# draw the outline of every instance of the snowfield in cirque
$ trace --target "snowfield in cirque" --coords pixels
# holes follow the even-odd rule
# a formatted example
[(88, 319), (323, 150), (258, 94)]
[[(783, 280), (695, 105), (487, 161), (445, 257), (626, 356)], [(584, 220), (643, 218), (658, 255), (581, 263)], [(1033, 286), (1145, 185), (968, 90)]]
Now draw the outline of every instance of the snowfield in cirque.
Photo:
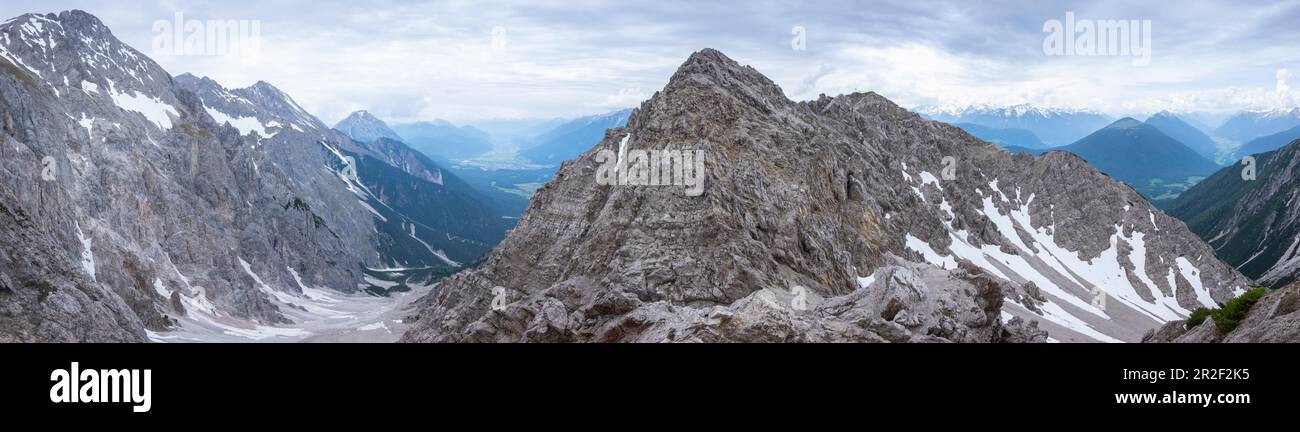
[[(346, 294), (305, 284), (294, 269), (288, 269), (301, 293), (279, 290), (265, 283), (242, 258), (240, 264), (244, 272), (252, 278), (257, 288), (265, 293), (294, 324), (268, 325), (235, 317), (219, 310), (208, 300), (202, 287), (190, 286), (189, 279), (176, 273), (187, 289), (177, 293), (187, 315), (179, 318), (179, 326), (165, 332), (147, 332), (151, 341), (169, 343), (196, 342), (395, 342), (408, 325), (403, 319), (408, 314), (408, 305), (428, 292), (434, 286), (410, 284), (411, 290), (406, 292), (394, 292), (388, 297), (373, 296), (364, 293)], [(176, 290), (160, 280), (155, 280), (153, 289), (166, 299)], [(385, 288), (398, 284), (380, 280), (367, 276), (367, 284), (382, 284)]]

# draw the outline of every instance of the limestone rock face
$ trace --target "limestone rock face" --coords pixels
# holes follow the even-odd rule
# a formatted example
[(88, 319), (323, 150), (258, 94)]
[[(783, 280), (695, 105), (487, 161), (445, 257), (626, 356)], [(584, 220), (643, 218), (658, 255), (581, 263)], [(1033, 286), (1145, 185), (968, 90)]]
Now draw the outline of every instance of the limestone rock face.
[[(218, 334), (252, 337), (299, 334), (284, 327), (313, 314), (305, 290), (325, 288), (347, 295), (365, 287), (366, 269), (438, 264), (448, 272), (484, 253), (505, 228), (487, 206), (462, 192), (449, 192), (442, 171), (399, 142), (368, 147), (326, 126), (273, 85), (261, 81), (247, 88), (228, 90), (210, 79), (184, 74), (174, 78), (144, 54), (120, 42), (97, 18), (80, 10), (56, 14), (19, 16), (0, 25), (0, 143), (0, 337), (0, 341), (143, 341), (181, 327), (202, 326)], [(414, 215), (404, 203), (419, 201), (438, 206), (438, 210)]]
[[(609, 129), (601, 143), (562, 167), (553, 181), (538, 191), (518, 226), (480, 267), (447, 279), (425, 299), (416, 324), (403, 336), (406, 341), (1044, 341), (1138, 341), (1147, 330), (1186, 316), (1191, 308), (1227, 300), (1249, 282), (1221, 261), (1180, 222), (1161, 213), (1130, 188), (1103, 175), (1075, 156), (1055, 151), (1039, 157), (1011, 154), (948, 125), (927, 121), (872, 92), (790, 102), (779, 87), (753, 69), (708, 49), (692, 54), (663, 89), (633, 111), (626, 127)], [(655, 182), (638, 163), (671, 150), (705, 154), (703, 191)], [(627, 181), (610, 182), (609, 160), (622, 160)]]
[(99, 20), (83, 11), (22, 15), (1, 25), (0, 113), (13, 120), (0, 138), (0, 270), (7, 288), (0, 292), (0, 341), (146, 341), (146, 329), (159, 333), (173, 327), (186, 312), (182, 303), (211, 305), (231, 320), (268, 325), (288, 323), (272, 291), (298, 292), (301, 283), (353, 292), (376, 248), (372, 217), (327, 167), (326, 150), (310, 136), (321, 125), (279, 91), (264, 82), (211, 106), (184, 84), (193, 77), (173, 78), (148, 57), (117, 40)]

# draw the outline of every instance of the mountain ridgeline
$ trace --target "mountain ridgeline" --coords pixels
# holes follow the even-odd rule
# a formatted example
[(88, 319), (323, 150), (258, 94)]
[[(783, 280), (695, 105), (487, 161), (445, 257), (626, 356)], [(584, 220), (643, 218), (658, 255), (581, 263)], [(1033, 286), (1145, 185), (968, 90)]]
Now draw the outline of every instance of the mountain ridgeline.
[(1240, 165), (1226, 167), (1192, 188), (1167, 206), (1169, 214), (1186, 221), (1188, 227), (1207, 241), (1222, 260), (1266, 286), (1280, 287), (1300, 279), (1300, 164), (1300, 139), (1280, 149), (1256, 155), (1255, 167)]
[(1009, 149), (1021, 148), (1030, 149), (1044, 149), (1048, 147), (1032, 132), (1022, 129), (1008, 129), (988, 127), (970, 123), (957, 123), (956, 126), (976, 137)]
[(1246, 156), (1255, 155), (1276, 150), (1295, 140), (1300, 139), (1300, 126), (1298, 126), (1287, 130), (1270, 135), (1263, 136), (1250, 140), (1237, 149), (1234, 153), (1235, 157), (1233, 161), (1235, 162)]
[(1212, 161), (1216, 160), (1218, 149), (1215, 141), (1203, 132), (1177, 116), (1167, 111), (1163, 111), (1148, 118), (1145, 123), (1154, 127), (1166, 135), (1181, 143), (1203, 158)]
[(1238, 142), (1247, 142), (1256, 138), (1274, 134), (1300, 126), (1300, 107), (1282, 110), (1248, 111), (1239, 113), (1231, 117), (1222, 125), (1214, 130), (1214, 135)]
[(489, 134), (472, 126), (464, 126), (458, 127), (446, 121), (429, 121), (392, 125), (391, 130), (401, 137), (400, 139), (412, 147), (428, 155), (454, 162), (472, 158), (486, 153), (492, 149), (493, 145)]
[[(1215, 258), (1212, 251), (1180, 222), (1163, 214), (1130, 188), (1111, 179), (1072, 154), (1015, 155), (946, 124), (927, 121), (872, 92), (791, 102), (770, 79), (708, 48), (689, 57), (660, 92), (633, 110), (625, 127), (609, 129), (598, 145), (562, 166), (555, 179), (538, 191), (520, 223), (478, 268), (449, 277), (425, 299), (416, 324), (402, 338), (409, 342), (488, 341), (963, 341), (967, 342), (1134, 341), (1162, 323), (1186, 317), (1193, 308), (1214, 306), (1245, 290), (1250, 281)], [(706, 154), (704, 193), (695, 197), (679, 187), (614, 184), (596, 181), (612, 155), (664, 152), (696, 149)], [(619, 167), (632, 176), (643, 167)], [(952, 176), (942, 176), (946, 164), (956, 168)]]
[(520, 150), (520, 155), (524, 158), (539, 164), (557, 165), (562, 162), (573, 159), (588, 150), (603, 138), (607, 129), (621, 127), (625, 125), (631, 112), (630, 108), (594, 116), (581, 117), (560, 125), (536, 137), (530, 145)]

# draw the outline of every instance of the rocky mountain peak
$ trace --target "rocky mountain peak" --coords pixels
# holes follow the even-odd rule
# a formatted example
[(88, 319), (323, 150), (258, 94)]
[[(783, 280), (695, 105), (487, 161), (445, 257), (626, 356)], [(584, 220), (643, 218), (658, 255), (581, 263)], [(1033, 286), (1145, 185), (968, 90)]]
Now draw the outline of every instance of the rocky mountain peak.
[(303, 108), (289, 95), (270, 83), (263, 81), (259, 81), (248, 87), (232, 90), (231, 92), (256, 102), (278, 117), (298, 126), (302, 129), (325, 130), (329, 128), (316, 117)]
[(1131, 117), (1124, 117), (1110, 124), (1107, 128), (1118, 129), (1123, 129), (1142, 128), (1145, 124)]
[(402, 139), (399, 135), (390, 129), (386, 123), (365, 110), (359, 110), (354, 112), (336, 124), (334, 128), (361, 142), (369, 142), (381, 138), (385, 138), (393, 140), (401, 141)]
[(110, 100), (112, 104), (134, 108), (161, 127), (172, 123), (162, 113), (167, 112), (174, 116), (184, 116), (183, 105), (170, 90), (172, 77), (155, 62), (140, 52), (118, 40), (98, 18), (77, 9), (57, 14), (26, 14), (0, 24), (0, 59), (15, 65), (14, 73), (23, 74), (20, 78), (34, 88), (42, 88), (47, 95), (71, 101), (81, 99), (83, 104), (100, 105)]
[(367, 110), (357, 110), (348, 115), (344, 120), (340, 121), (340, 123), (345, 122), (356, 122), (366, 124), (380, 125), (387, 126), (386, 123), (376, 117)]
[(93, 34), (102, 35), (111, 35), (112, 33), (109, 27), (105, 25), (97, 16), (82, 10), (76, 9), (59, 12), (56, 17), (54, 14), (46, 14), (46, 17), (62, 22), (66, 29), (76, 29), (89, 36)]
[(57, 13), (47, 13), (43, 14), (35, 13), (28, 13), (6, 20), (2, 25), (14, 24), (25, 27), (26, 33), (31, 36), (38, 36), (46, 34), (64, 36), (71, 32), (76, 35), (88, 37), (103, 36), (112, 36), (111, 31), (95, 16), (84, 11), (75, 9)]
[[(779, 86), (750, 66), (742, 65), (715, 49), (704, 49), (693, 54), (678, 68), (662, 91), (647, 103), (656, 109), (667, 107), (674, 116), (681, 108), (690, 107), (702, 113), (707, 111), (718, 120), (726, 121), (742, 114), (736, 110), (758, 109), (770, 113), (778, 105), (792, 105)], [(630, 124), (636, 123), (634, 114)]]
[(208, 90), (226, 92), (228, 90), (216, 81), (206, 76), (199, 77), (189, 73), (183, 73), (172, 78), (179, 85), (197, 93), (201, 93)]
[(729, 87), (737, 84), (779, 91), (779, 86), (750, 66), (742, 65), (719, 51), (707, 48), (691, 54), (676, 71), (669, 80), (665, 90), (670, 90), (676, 87), (674, 84), (684, 81), (693, 81), (709, 83), (717, 87)]

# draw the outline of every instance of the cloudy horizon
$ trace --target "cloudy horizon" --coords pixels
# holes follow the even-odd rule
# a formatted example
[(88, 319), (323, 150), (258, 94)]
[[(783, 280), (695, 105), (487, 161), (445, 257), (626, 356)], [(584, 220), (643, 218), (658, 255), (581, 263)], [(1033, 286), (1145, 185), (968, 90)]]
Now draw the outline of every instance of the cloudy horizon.
[[(260, 80), (275, 84), (329, 125), (362, 108), (390, 122), (443, 119), (457, 123), (498, 119), (541, 119), (595, 114), (635, 106), (661, 88), (687, 55), (704, 48), (715, 48), (771, 77), (794, 100), (873, 90), (905, 107), (1032, 104), (1037, 106), (1097, 110), (1116, 117), (1161, 111), (1222, 113), (1300, 106), (1292, 71), (1300, 71), (1299, 32), (1289, 30), (1300, 13), (1300, 1), (1243, 6), (1220, 2), (1168, 6), (1107, 1), (1021, 5), (957, 2), (926, 6), (906, 1), (829, 1), (810, 6), (770, 2), (663, 1), (644, 6), (597, 0), (529, 3), (368, 1), (323, 8), (304, 1), (224, 2), (172, 0), (130, 3), (70, 0), (17, 0), (0, 7), (6, 17), (81, 8), (99, 17), (122, 40), (152, 57), (171, 73), (212, 77), (226, 87), (244, 87)], [(1136, 20), (1150, 23), (1150, 63), (1139, 65), (1132, 55), (1049, 55), (1045, 47), (1045, 23), (1066, 20), (1068, 11), (1079, 20)], [(161, 55), (153, 49), (157, 21), (172, 21), (179, 12), (188, 20), (254, 20), (259, 23), (261, 54), (255, 58), (229, 56)]]

